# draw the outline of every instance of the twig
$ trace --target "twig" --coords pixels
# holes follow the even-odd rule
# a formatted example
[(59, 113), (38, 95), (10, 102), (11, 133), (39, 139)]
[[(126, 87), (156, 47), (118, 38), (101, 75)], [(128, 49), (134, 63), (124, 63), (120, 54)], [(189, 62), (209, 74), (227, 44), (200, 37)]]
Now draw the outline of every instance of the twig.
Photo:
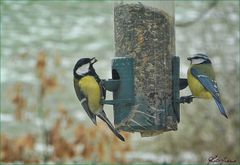
[(205, 15), (207, 15), (208, 12), (210, 12), (210, 10), (218, 4), (219, 0), (214, 0), (216, 1), (211, 2), (208, 7), (208, 8), (201, 12), (196, 19), (184, 22), (180, 22), (175, 24), (175, 26), (183, 28), (183, 27), (187, 27), (192, 25), (196, 23), (202, 19), (203, 19)]

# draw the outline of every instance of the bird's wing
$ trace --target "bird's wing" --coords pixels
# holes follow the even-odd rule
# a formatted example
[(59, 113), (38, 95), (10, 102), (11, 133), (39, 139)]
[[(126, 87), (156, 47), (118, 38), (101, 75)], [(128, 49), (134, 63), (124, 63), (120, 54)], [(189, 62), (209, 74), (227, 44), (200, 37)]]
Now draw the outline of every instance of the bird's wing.
[(121, 141), (125, 141), (124, 137), (120, 134), (118, 130), (113, 126), (107, 117), (104, 111), (103, 110), (101, 111), (96, 115), (105, 122), (111, 130)]
[(207, 76), (200, 73), (197, 69), (193, 68), (191, 68), (191, 72), (194, 77), (199, 80), (202, 85), (203, 85), (205, 89), (209, 91), (213, 97), (222, 115), (223, 115), (227, 118), (228, 118), (224, 109), (223, 104), (222, 106), (220, 96), (217, 84), (215, 80), (209, 80), (211, 79)]
[(76, 93), (77, 96), (81, 104), (88, 115), (89, 117), (95, 125), (97, 124), (96, 121), (96, 115), (90, 111), (88, 104), (87, 96), (86, 98), (85, 96), (81, 90), (78, 84), (78, 80), (74, 78), (74, 86)]

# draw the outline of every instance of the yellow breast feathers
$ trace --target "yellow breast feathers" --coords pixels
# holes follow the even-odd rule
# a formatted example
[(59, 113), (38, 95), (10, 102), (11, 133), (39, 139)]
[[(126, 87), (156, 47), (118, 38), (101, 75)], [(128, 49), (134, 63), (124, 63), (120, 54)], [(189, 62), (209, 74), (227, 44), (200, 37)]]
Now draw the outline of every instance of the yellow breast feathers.
[(187, 77), (188, 81), (189, 87), (193, 95), (193, 96), (205, 99), (211, 99), (212, 97), (212, 96), (203, 86), (200, 82), (200, 81), (195, 78), (191, 73), (190, 68), (189, 69), (187, 74), (188, 78)]
[(87, 97), (88, 101), (88, 105), (90, 109), (93, 113), (95, 113), (99, 112), (102, 108), (102, 106), (100, 102), (101, 100), (101, 90), (99, 85), (93, 76), (86, 76), (81, 79), (80, 78), (79, 85), (81, 90), (86, 97)]

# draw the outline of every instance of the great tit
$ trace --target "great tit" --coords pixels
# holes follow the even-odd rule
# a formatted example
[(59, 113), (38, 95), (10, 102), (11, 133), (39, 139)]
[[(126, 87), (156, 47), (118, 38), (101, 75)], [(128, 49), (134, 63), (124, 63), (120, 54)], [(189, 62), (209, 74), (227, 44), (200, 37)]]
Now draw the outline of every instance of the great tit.
[(207, 99), (214, 99), (216, 103), (221, 114), (228, 118), (228, 117), (221, 102), (220, 95), (218, 88), (217, 83), (215, 79), (215, 74), (210, 60), (207, 55), (203, 54), (197, 54), (192, 57), (187, 58), (191, 63), (187, 73), (187, 78), (189, 87), (193, 95), (193, 97)]
[(94, 58), (83, 58), (77, 61), (73, 70), (74, 80), (74, 86), (76, 93), (76, 94), (84, 109), (92, 121), (95, 125), (97, 124), (96, 120), (96, 116), (97, 116), (105, 122), (111, 130), (120, 140), (125, 141), (124, 138), (119, 132), (111, 123), (107, 117), (103, 109), (103, 105), (101, 102), (101, 98), (105, 99), (106, 95), (106, 91), (100, 84), (101, 79), (99, 77), (95, 71), (93, 64), (97, 61), (94, 56)]

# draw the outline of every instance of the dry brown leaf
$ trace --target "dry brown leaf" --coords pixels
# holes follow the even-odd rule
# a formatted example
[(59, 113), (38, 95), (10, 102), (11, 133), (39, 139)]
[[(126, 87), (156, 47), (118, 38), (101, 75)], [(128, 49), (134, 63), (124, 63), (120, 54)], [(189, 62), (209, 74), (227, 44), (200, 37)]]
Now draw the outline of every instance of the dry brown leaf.
[(38, 55), (37, 58), (36, 68), (37, 70), (38, 76), (41, 78), (44, 76), (46, 64), (46, 54), (44, 50), (41, 50)]

